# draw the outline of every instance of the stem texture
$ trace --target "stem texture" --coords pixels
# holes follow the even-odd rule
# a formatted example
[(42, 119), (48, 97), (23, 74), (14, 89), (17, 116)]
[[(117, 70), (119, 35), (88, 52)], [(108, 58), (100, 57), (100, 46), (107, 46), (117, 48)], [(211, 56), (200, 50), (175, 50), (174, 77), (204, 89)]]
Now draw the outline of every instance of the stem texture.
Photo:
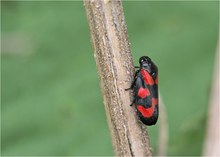
[(85, 0), (84, 3), (89, 24), (92, 44), (94, 51), (94, 55), (98, 71), (100, 82), (108, 123), (110, 130), (114, 149), (117, 156), (152, 156), (146, 125), (145, 127), (137, 118), (135, 107), (130, 107), (132, 94), (128, 91), (125, 91), (126, 88), (130, 87), (134, 73), (134, 67), (130, 50), (122, 5), (122, 1), (106, 0), (90, 0), (92, 1)]

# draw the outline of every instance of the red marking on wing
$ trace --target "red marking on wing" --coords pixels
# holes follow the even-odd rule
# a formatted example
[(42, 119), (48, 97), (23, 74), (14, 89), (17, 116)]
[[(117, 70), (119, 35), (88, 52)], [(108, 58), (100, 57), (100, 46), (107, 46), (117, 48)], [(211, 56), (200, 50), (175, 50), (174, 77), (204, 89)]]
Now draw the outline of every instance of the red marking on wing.
[(141, 113), (143, 116), (143, 117), (148, 118), (149, 118), (153, 115), (155, 108), (155, 107), (158, 103), (158, 100), (156, 98), (152, 98), (152, 105), (149, 109), (148, 107), (147, 109), (140, 105), (137, 106), (137, 108)]
[(146, 98), (145, 97), (150, 95), (150, 91), (148, 89), (141, 87), (138, 91), (138, 96), (142, 98)]
[(150, 74), (145, 70), (143, 69), (142, 68), (141, 73), (144, 78), (146, 84), (150, 85), (154, 85), (154, 81)]
[(158, 77), (157, 75), (155, 82), (157, 85), (158, 83)]

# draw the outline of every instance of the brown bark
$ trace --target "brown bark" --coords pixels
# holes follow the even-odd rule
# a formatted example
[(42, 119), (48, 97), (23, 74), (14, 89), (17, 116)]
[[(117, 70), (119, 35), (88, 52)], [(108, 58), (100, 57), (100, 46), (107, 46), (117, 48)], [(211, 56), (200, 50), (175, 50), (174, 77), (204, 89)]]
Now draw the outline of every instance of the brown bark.
[(104, 0), (90, 0), (92, 1), (85, 0), (84, 3), (87, 15), (91, 36), (92, 45), (94, 50), (94, 55), (98, 71), (100, 82), (108, 123), (110, 130), (114, 149), (117, 156), (152, 156), (148, 137), (147, 128), (140, 123), (137, 118), (136, 112), (134, 107), (130, 107), (132, 97), (131, 92), (124, 90), (130, 86), (133, 78), (134, 70), (127, 33), (122, 5), (122, 1)]

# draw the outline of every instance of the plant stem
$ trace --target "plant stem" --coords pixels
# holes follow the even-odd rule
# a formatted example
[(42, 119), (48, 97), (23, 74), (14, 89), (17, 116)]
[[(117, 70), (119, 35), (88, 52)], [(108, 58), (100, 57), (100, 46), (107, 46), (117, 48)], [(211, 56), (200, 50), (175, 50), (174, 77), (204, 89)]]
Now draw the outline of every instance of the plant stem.
[(134, 73), (134, 67), (132, 59), (124, 17), (124, 15), (121, 1), (107, 0), (85, 0), (84, 3), (87, 15), (90, 31), (92, 44), (94, 51), (94, 55), (98, 71), (100, 82), (108, 123), (110, 130), (114, 149), (117, 156), (152, 156), (146, 125), (145, 127), (137, 118), (136, 112), (134, 107), (130, 107), (132, 94), (131, 92), (124, 90), (129, 87), (130, 87)]

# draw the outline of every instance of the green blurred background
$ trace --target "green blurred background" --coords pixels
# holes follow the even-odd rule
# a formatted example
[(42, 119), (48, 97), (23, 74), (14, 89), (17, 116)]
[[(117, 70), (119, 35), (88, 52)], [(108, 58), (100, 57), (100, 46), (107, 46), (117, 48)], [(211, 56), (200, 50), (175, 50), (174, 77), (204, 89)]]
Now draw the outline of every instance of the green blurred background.
[[(113, 155), (100, 87), (90, 41), (90, 36), (85, 11), (82, 2), (30, 2), (11, 2), (3, 1), (1, 8), (2, 57), (1, 62), (2, 85), (1, 100), (1, 129), (2, 133), (1, 144), (2, 155), (30, 156), (51, 155)], [(157, 64), (159, 68), (159, 78), (160, 88), (167, 110), (169, 126), (169, 138), (168, 155), (201, 155), (205, 130), (206, 114), (212, 76), (218, 33), (218, 2), (160, 2), (145, 1), (141, 2), (123, 2), (124, 9), (133, 58), (136, 65), (140, 56), (149, 55)], [(154, 153), (157, 149), (158, 126), (149, 127), (150, 138)]]

